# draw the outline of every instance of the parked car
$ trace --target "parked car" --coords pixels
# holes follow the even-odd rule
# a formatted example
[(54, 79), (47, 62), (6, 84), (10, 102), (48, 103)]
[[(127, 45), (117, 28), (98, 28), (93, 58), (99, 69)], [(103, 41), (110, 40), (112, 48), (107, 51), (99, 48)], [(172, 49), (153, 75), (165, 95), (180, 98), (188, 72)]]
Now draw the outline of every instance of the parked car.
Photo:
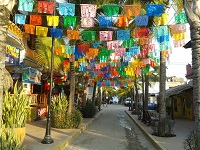
[[(124, 105), (126, 106), (130, 106), (131, 104), (131, 98), (126, 98), (125, 102), (124, 100)], [(134, 102), (133, 101), (133, 103), (134, 103)]]
[(157, 104), (153, 103), (149, 103), (148, 106), (148, 110), (156, 110), (157, 108)]

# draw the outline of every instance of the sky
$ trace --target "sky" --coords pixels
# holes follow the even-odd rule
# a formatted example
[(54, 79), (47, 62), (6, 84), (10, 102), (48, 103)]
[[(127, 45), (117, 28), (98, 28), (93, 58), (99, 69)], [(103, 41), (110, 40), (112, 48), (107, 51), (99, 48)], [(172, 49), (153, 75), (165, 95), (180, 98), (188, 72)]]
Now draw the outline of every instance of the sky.
[(166, 64), (167, 66), (167, 71), (166, 69), (167, 73), (166, 72), (167, 76), (175, 76), (185, 78), (186, 72), (186, 66), (188, 63), (191, 64), (192, 60), (191, 48), (187, 49), (183, 48), (176, 48), (178, 49), (173, 49), (171, 56), (170, 55), (169, 59)]
[[(185, 79), (186, 80), (185, 76), (186, 74), (186, 66), (189, 62), (191, 65), (192, 61), (192, 53), (191, 48), (186, 49), (182, 47), (178, 47), (180, 48), (172, 48), (172, 53), (169, 58), (169, 59), (166, 64), (168, 69), (167, 68), (166, 73), (167, 77), (172, 76), (181, 77)], [(175, 11), (171, 6), (168, 12), (170, 20), (169, 25), (174, 24), (175, 24)], [(189, 42), (190, 40), (190, 27), (188, 23), (186, 25), (186, 34), (185, 43)]]

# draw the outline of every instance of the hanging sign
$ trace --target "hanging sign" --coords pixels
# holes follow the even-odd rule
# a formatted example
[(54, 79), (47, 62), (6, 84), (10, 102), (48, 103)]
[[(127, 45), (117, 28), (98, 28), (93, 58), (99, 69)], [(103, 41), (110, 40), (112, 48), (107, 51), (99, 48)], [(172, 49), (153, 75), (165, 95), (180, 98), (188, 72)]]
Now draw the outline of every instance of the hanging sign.
[(38, 13), (53, 14), (54, 10), (54, 2), (40, 1), (38, 1)]
[(97, 5), (89, 4), (80, 4), (81, 10), (81, 17), (96, 17), (96, 13)]
[(6, 44), (6, 54), (7, 54), (16, 58), (19, 58), (19, 49), (15, 47), (8, 44)]
[(59, 14), (65, 16), (74, 16), (75, 14), (75, 4), (71, 3), (59, 3)]
[(41, 76), (42, 74), (39, 70), (29, 67), (25, 68), (23, 68), (22, 71), (22, 82), (27, 83), (36, 84), (41, 85)]

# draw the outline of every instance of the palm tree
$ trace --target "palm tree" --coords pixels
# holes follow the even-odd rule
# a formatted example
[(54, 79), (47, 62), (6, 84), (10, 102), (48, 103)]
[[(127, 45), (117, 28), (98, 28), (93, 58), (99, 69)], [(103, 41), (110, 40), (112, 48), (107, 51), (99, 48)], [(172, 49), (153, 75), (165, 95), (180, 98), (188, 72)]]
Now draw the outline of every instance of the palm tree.
[[(102, 88), (102, 93), (103, 97), (102, 95), (104, 101), (108, 100), (112, 99), (112, 97), (116, 95), (116, 89), (115, 91), (114, 87), (103, 86), (105, 87)], [(108, 103), (109, 101), (106, 102)]]
[(200, 37), (199, 30), (200, 24), (199, 22), (200, 18), (200, 14), (199, 7), (200, 9), (200, 4), (198, 0), (192, 1), (188, 1), (184, 0), (184, 8), (187, 16), (188, 22), (190, 25), (191, 42), (192, 50), (192, 62), (193, 80), (193, 96), (195, 109), (195, 118), (196, 126), (199, 132), (200, 132), (200, 120), (199, 122), (200, 114), (200, 106), (199, 108), (200, 102), (200, 86), (199, 82), (200, 72), (200, 59), (199, 61), (200, 56), (200, 52), (199, 41)]
[[(6, 45), (6, 41), (7, 33), (8, 23), (10, 19), (10, 15), (15, 4), (15, 0), (10, 0), (6, 1), (0, 1), (0, 36), (1, 34), (0, 39), (0, 80), (3, 81), (4, 74), (5, 68), (5, 61)], [(0, 82), (0, 128), (2, 125), (2, 108), (3, 94), (4, 82)]]

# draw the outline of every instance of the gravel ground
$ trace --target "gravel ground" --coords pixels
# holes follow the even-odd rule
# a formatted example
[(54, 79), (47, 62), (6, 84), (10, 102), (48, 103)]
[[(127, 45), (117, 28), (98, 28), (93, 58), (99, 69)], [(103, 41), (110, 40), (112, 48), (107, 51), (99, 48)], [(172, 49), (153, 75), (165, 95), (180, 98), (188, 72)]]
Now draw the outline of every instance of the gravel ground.
[(134, 123), (127, 115), (125, 112), (128, 108), (122, 105), (114, 104), (112, 104), (102, 108), (106, 110), (102, 114), (90, 124), (88, 128), (69, 144), (65, 149), (68, 150), (156, 150), (154, 147), (148, 140)]

